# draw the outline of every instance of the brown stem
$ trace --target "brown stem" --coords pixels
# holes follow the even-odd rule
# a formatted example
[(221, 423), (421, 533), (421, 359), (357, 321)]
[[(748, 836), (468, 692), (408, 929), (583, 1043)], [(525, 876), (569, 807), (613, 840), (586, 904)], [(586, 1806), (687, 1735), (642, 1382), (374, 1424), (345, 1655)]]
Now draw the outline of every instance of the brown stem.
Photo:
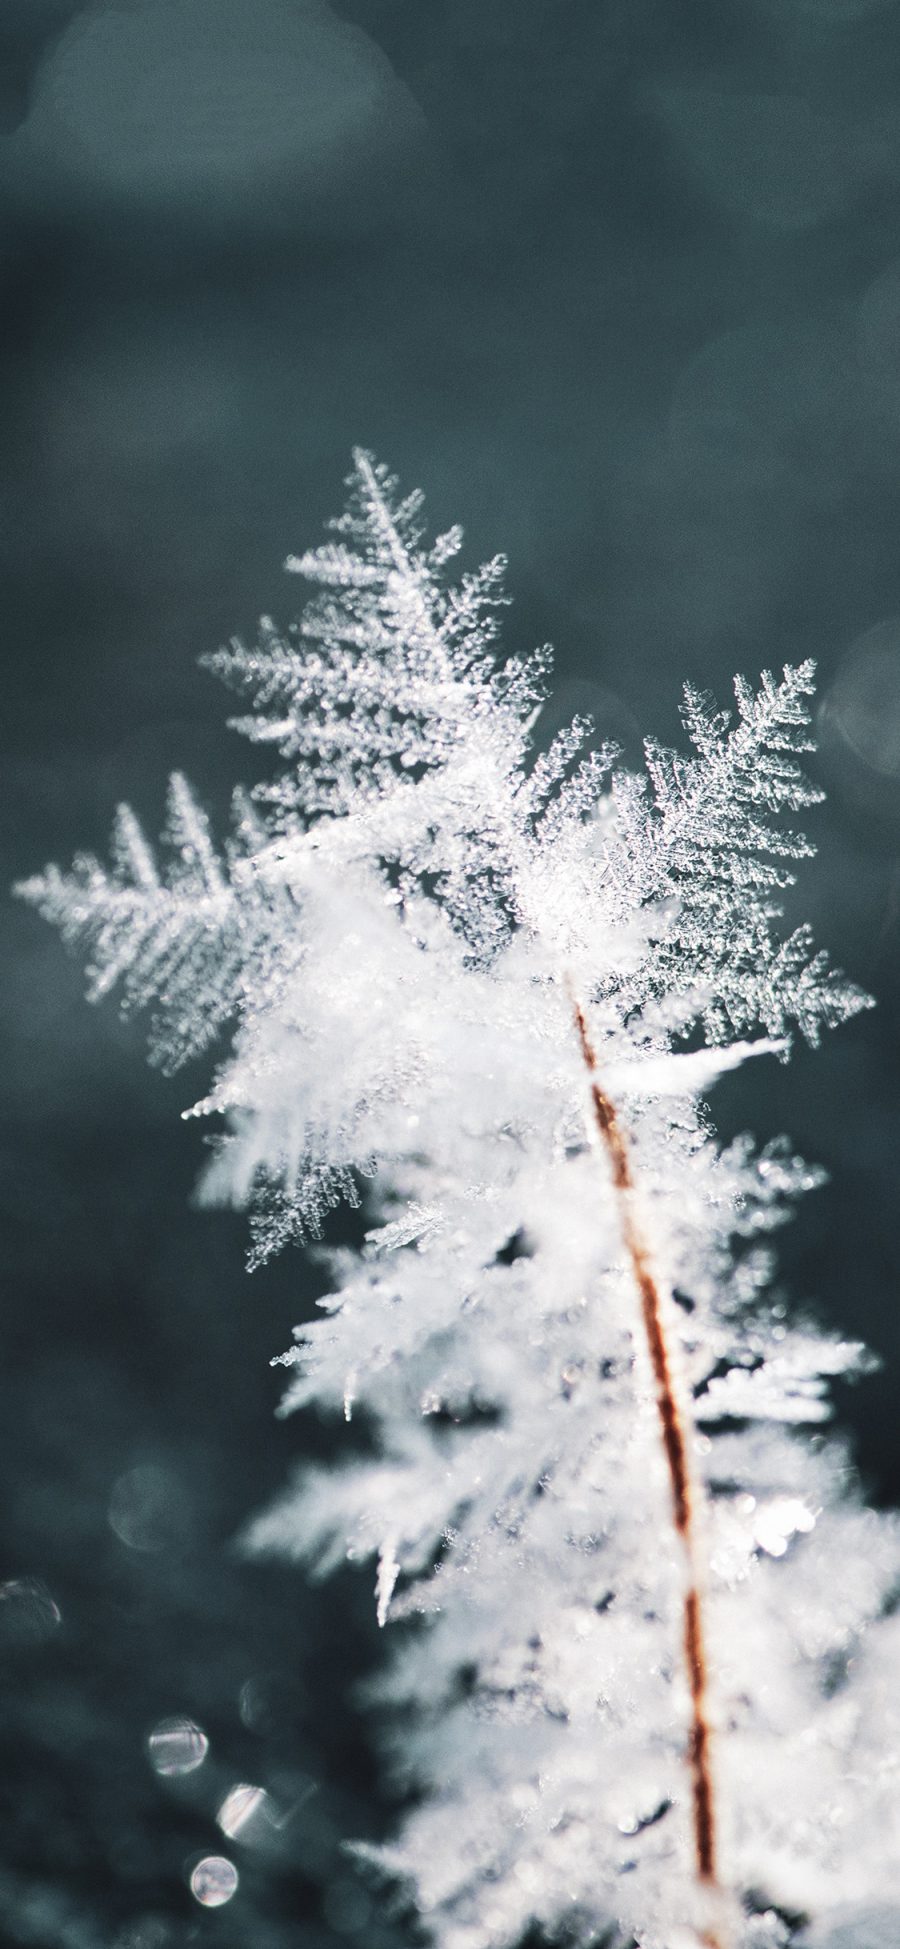
[[(683, 1650), (692, 1707), (686, 1758), (691, 1780), (695, 1869), (698, 1882), (708, 1891), (721, 1894), (717, 1864), (717, 1824), (711, 1748), (712, 1738), (708, 1706), (708, 1672), (698, 1560), (694, 1494), (685, 1421), (674, 1376), (661, 1292), (634, 1209), (634, 1186), (627, 1135), (614, 1104), (600, 1084), (597, 1060), (582, 1007), (572, 994), (573, 1013), (582, 1057), (588, 1072), (594, 1126), (609, 1159), (624, 1243), (638, 1289), (642, 1321), (653, 1375), (662, 1442), (669, 1475), (674, 1523), (684, 1551), (687, 1571), (683, 1623)], [(713, 1929), (701, 1937), (705, 1949), (725, 1949), (724, 1939)]]

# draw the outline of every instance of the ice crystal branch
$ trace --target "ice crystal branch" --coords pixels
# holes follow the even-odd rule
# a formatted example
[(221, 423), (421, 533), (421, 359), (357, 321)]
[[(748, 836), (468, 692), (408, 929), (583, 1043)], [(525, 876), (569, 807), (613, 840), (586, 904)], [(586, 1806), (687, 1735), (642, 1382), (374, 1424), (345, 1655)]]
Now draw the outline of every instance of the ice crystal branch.
[(289, 563), (314, 589), (297, 623), (218, 652), (211, 665), (247, 702), (236, 728), (281, 755), (281, 770), (236, 804), (233, 834), (219, 854), (184, 781), (175, 781), (162, 871), (130, 813), (119, 812), (111, 869), (83, 859), (22, 889), (88, 958), (92, 994), (119, 984), (128, 1007), (152, 1006), (155, 1057), (171, 1067), (230, 1030), (210, 1092), (188, 1113), (225, 1119), (205, 1195), (251, 1207), (257, 1255), (316, 1232), (330, 1202), (365, 1195), (372, 1226), (363, 1250), (329, 1253), (334, 1289), (289, 1354), (285, 1405), (362, 1415), (369, 1445), (340, 1468), (310, 1469), (257, 1526), (255, 1540), (325, 1570), (345, 1559), (372, 1559), (378, 1621), (408, 1621), (382, 1683), (398, 1782), (416, 1790), (396, 1844), (371, 1856), (379, 1872), (408, 1884), (439, 1949), (511, 1949), (531, 1930), (627, 1949), (783, 1949), (807, 1925), (866, 1949), (866, 1905), (896, 1903), (898, 1849), (890, 1847), (900, 1712), (886, 1678), (900, 1633), (891, 1613), (900, 1555), (895, 1523), (860, 1508), (840, 1448), (790, 1430), (826, 1417), (828, 1378), (862, 1364), (862, 1349), (789, 1322), (772, 1283), (768, 1233), (816, 1176), (782, 1145), (718, 1147), (701, 1098), (722, 1070), (843, 1021), (866, 1002), (799, 930), (779, 932), (780, 896), (808, 842), (783, 822), (819, 796), (804, 775), (812, 665), (737, 685), (734, 721), (689, 687), (683, 712), (690, 757), (647, 743), (645, 775), (625, 774), (578, 720), (543, 751), (532, 744), (550, 659), (499, 654), (503, 560), (451, 580), (460, 530), (426, 544), (421, 503), (360, 451), (331, 540)]

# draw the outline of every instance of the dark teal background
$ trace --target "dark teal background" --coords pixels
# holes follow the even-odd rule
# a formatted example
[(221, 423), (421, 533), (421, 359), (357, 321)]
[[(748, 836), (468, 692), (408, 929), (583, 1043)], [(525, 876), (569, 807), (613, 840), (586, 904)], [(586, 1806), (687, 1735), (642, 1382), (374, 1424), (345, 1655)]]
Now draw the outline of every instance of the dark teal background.
[[(435, 529), (463, 521), (470, 563), (503, 548), (510, 557), (509, 646), (556, 642), (559, 717), (586, 705), (635, 758), (642, 731), (674, 738), (683, 679), (727, 693), (732, 674), (815, 654), (827, 705), (818, 774), (832, 789), (793, 906), (880, 1006), (786, 1069), (760, 1063), (723, 1084), (713, 1107), (724, 1130), (786, 1131), (832, 1175), (780, 1243), (791, 1297), (881, 1353), (886, 1369), (839, 1401), (871, 1494), (900, 1500), (896, 1421), (900, 862), (900, 6), (841, 0), (360, 0), (337, 6), (223, 0), (221, 34), (197, 0), (170, 14), (172, 68), (149, 72), (139, 122), (110, 23), (160, 16), (152, 0), (89, 10), (47, 0), (5, 0), (0, 21), (4, 454), (3, 879), (105, 841), (114, 800), (126, 794), (155, 831), (168, 767), (183, 766), (215, 814), (256, 757), (223, 727), (228, 701), (194, 659), (265, 610), (287, 620), (301, 593), (279, 565), (340, 508), (350, 444), (367, 444), (425, 493)], [(298, 1254), (247, 1280), (241, 1221), (190, 1209), (200, 1138), (177, 1120), (203, 1076), (163, 1081), (144, 1066), (139, 1031), (82, 1004), (80, 974), (33, 915), (10, 906), (4, 927), (2, 1579), (41, 1579), (62, 1615), (48, 1635), (5, 1631), (1, 1750), (0, 1939), (52, 1949), (150, 1949), (197, 1940), (251, 1949), (338, 1937), (388, 1943), (399, 1931), (336, 1851), (341, 1835), (378, 1832), (387, 1815), (349, 1688), (380, 1654), (366, 1578), (311, 1591), (299, 1572), (241, 1562), (232, 1539), (323, 1431), (271, 1419), (279, 1384), (267, 1364), (311, 1305), (319, 1276)], [(243, 1880), (229, 1907), (202, 1913), (186, 1892), (186, 1867), (222, 1844), (211, 1814), (235, 1779), (261, 1783), (297, 1810), (269, 1855), (232, 1850)], [(115, 1482), (147, 1465), (169, 1471), (173, 1516), (158, 1549), (129, 1550), (106, 1517)], [(156, 1720), (180, 1711), (199, 1719), (213, 1742), (208, 1763), (181, 1792), (153, 1777), (143, 1743)], [(269, 1704), (255, 1728), (240, 1717), (241, 1688), (264, 1674)]]

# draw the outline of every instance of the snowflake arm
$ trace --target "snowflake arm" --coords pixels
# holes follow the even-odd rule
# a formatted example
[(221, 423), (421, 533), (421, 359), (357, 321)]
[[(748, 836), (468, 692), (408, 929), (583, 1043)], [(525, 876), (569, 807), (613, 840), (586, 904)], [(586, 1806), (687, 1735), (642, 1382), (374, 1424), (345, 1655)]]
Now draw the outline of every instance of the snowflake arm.
[(234, 838), (224, 859), (215, 851), (206, 817), (182, 775), (175, 773), (170, 782), (162, 871), (134, 813), (125, 803), (117, 809), (111, 842), (112, 864), (108, 869), (94, 855), (80, 854), (67, 874), (53, 865), (15, 890), (58, 928), (67, 945), (85, 955), (89, 999), (97, 1002), (117, 987), (128, 1015), (152, 1006), (151, 1059), (169, 1073), (213, 1041), (225, 1021), (239, 1012), (251, 968), (259, 976), (278, 927), (277, 909), (285, 894), (264, 889), (246, 870), (261, 831), (252, 807), (241, 792), (234, 796)]
[(610, 843), (614, 877), (638, 906), (672, 903), (669, 922), (659, 930), (634, 986), (635, 1005), (655, 994), (697, 991), (707, 1037), (723, 1043), (761, 1023), (769, 1034), (781, 1039), (793, 1025), (814, 1045), (823, 1031), (869, 1005), (869, 997), (828, 965), (827, 955), (814, 951), (810, 929), (802, 927), (780, 942), (771, 925), (782, 913), (778, 894), (794, 879), (784, 862), (806, 857), (814, 850), (804, 835), (782, 827), (781, 815), (817, 803), (823, 795), (805, 776), (796, 759), (810, 749), (808, 699), (813, 687), (814, 664), (787, 666), (780, 682), (764, 671), (756, 694), (740, 676), (735, 681), (738, 715), (736, 725), (690, 685), (685, 692), (682, 717), (697, 756), (689, 760), (649, 739), (646, 746), (647, 781), (620, 774), (613, 785), (617, 829)]

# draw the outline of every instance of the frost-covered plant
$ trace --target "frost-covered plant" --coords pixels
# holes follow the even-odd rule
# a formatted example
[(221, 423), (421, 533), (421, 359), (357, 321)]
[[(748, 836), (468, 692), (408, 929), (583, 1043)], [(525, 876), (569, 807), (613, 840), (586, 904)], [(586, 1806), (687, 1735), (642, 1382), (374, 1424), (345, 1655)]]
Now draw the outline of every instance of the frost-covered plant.
[(364, 1249), (329, 1252), (334, 1288), (318, 1325), (298, 1331), (286, 1404), (362, 1415), (369, 1445), (339, 1469), (310, 1470), (255, 1530), (255, 1541), (327, 1569), (345, 1559), (374, 1559), (378, 1620), (407, 1620), (380, 1695), (393, 1710), (395, 1774), (411, 1796), (398, 1841), (372, 1858), (407, 1885), (440, 1949), (509, 1949), (529, 1932), (641, 1949), (777, 1949), (810, 1925), (814, 1941), (870, 1949), (877, 1907), (899, 1923), (900, 1700), (890, 1677), (900, 1638), (890, 1607), (900, 1568), (897, 1527), (860, 1507), (842, 1450), (819, 1435), (828, 1377), (860, 1364), (861, 1349), (789, 1322), (772, 1288), (768, 1233), (815, 1175), (782, 1145), (718, 1147), (700, 1097), (722, 1070), (848, 1017), (866, 1001), (798, 931), (778, 936), (779, 892), (808, 846), (781, 818), (819, 796), (803, 777), (812, 666), (737, 686), (735, 722), (688, 688), (683, 711), (691, 757), (647, 744), (645, 778), (623, 773), (578, 720), (544, 752), (531, 743), (549, 658), (495, 655), (503, 561), (449, 582), (458, 529), (424, 546), (420, 504), (359, 451), (332, 541), (291, 563), (317, 590), (296, 625), (209, 659), (251, 702), (236, 726), (286, 760), (276, 780), (236, 799), (233, 836), (220, 856), (185, 781), (173, 779), (163, 874), (129, 810), (118, 811), (111, 872), (91, 857), (27, 883), (22, 891), (88, 955), (93, 996), (119, 982), (128, 1008), (154, 1003), (153, 1057), (172, 1069), (229, 1025), (231, 1040), (209, 1095), (186, 1114), (226, 1118), (205, 1195), (252, 1208), (256, 1259), (293, 1237), (315, 1236), (331, 1203), (364, 1195), (372, 1223)]

